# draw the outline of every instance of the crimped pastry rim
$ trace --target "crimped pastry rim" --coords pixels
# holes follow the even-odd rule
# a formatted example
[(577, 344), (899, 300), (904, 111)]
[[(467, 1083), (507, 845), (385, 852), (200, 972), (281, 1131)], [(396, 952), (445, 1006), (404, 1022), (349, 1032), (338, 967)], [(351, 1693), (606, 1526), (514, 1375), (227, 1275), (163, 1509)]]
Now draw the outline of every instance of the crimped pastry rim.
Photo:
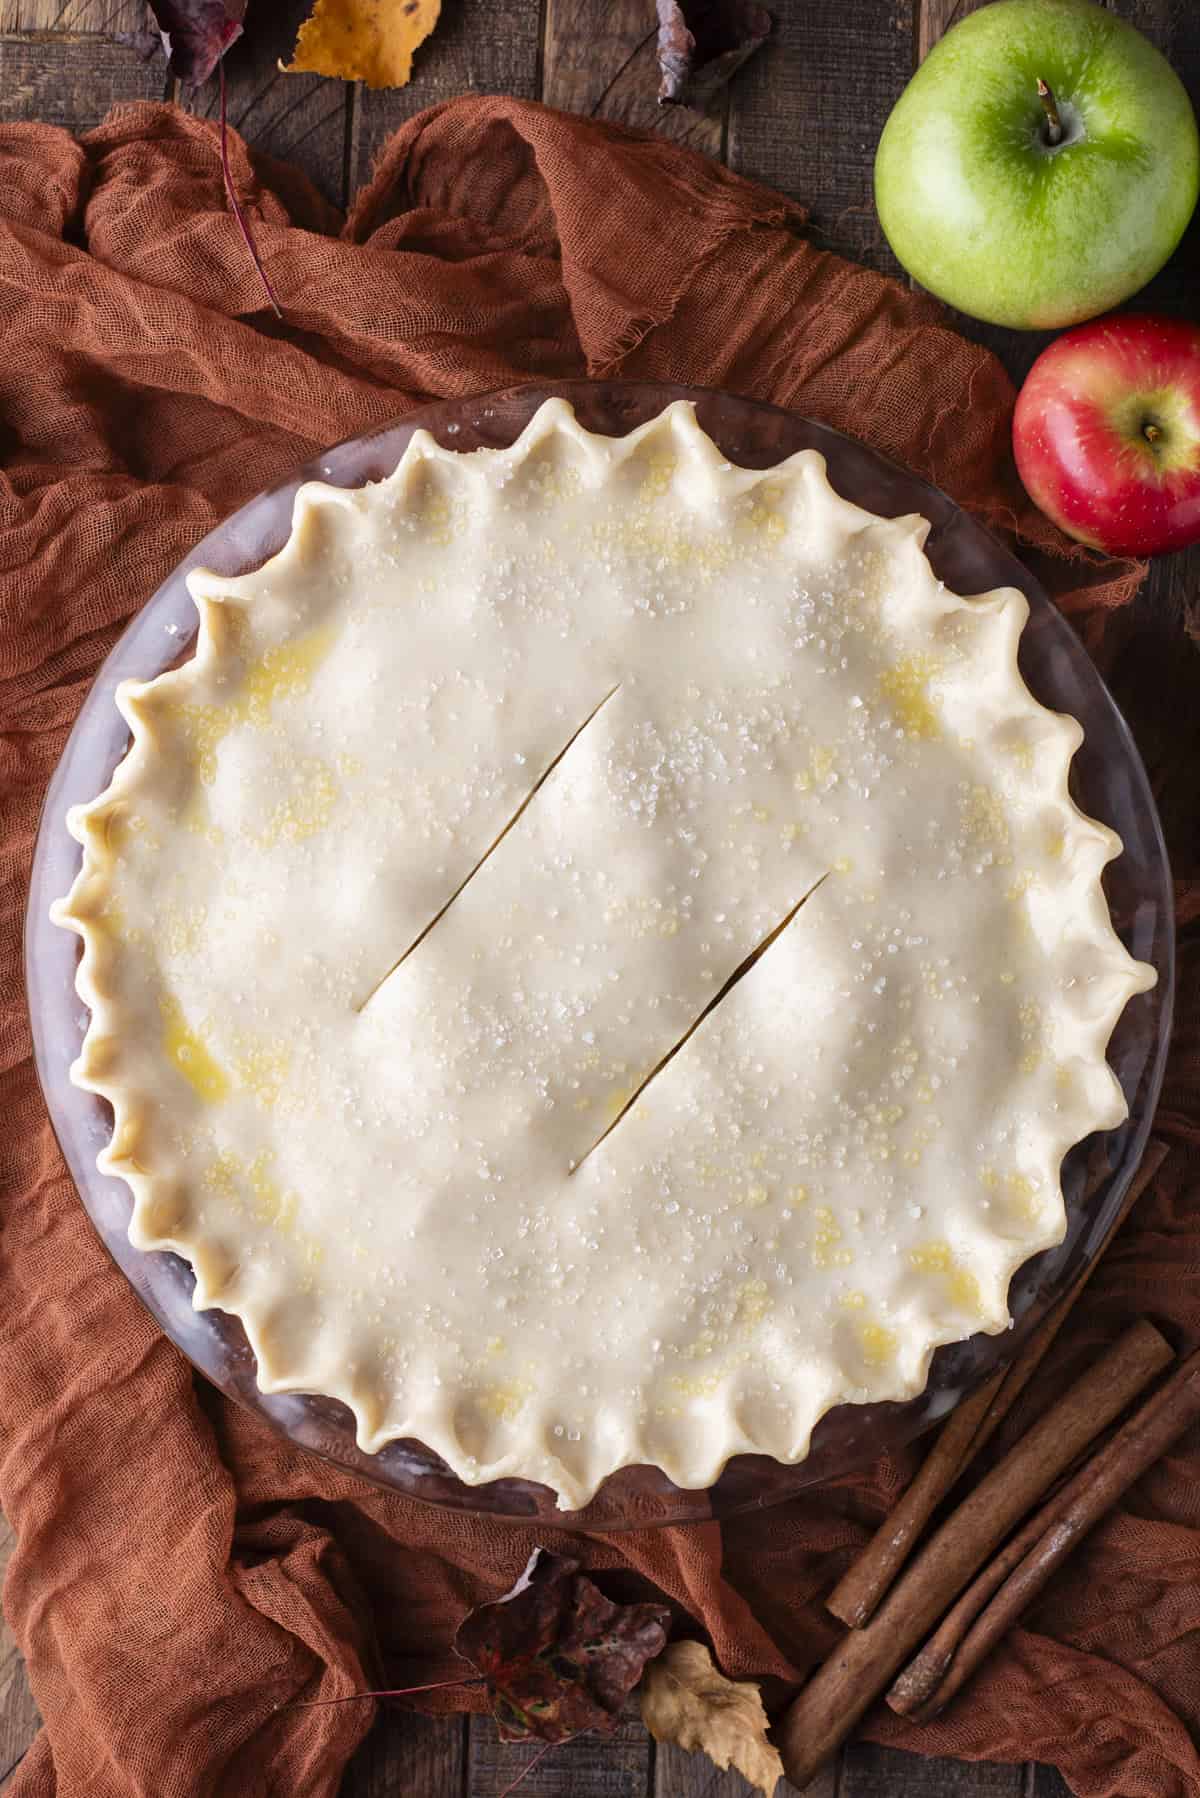
[[(107, 794), (99, 796), (93, 807), (81, 808), (80, 835), (85, 847), (85, 865), (69, 899), (55, 907), (55, 921), (76, 930), (83, 940), (83, 955), (80, 965), (79, 992), (93, 1010), (88, 1036), (94, 1042), (105, 1035), (106, 1001), (102, 978), (97, 983), (97, 969), (102, 966), (106, 949), (100, 935), (90, 924), (84, 895), (86, 887), (100, 869), (103, 847), (87, 818), (106, 801)], [(441, 1455), (469, 1485), (507, 1476), (537, 1478), (545, 1476), (530, 1473), (512, 1456), (477, 1467), (465, 1465), (452, 1440), (436, 1441), (437, 1431), (395, 1431), (371, 1434), (368, 1420), (352, 1386), (338, 1387), (331, 1381), (320, 1388), (348, 1405), (359, 1421), (362, 1446), (372, 1453), (399, 1434), (417, 1434)], [(203, 1279), (203, 1245), (187, 1237), (164, 1235), (145, 1230), (139, 1223), (139, 1214), (144, 1215), (154, 1204), (154, 1179), (127, 1164), (119, 1166), (120, 1156), (114, 1158), (110, 1150), (103, 1164), (126, 1180), (134, 1194), (134, 1218), (130, 1233), (137, 1246), (147, 1249), (169, 1248), (200, 1265), (196, 1296), (198, 1306), (219, 1302), (206, 1294)], [(311, 1389), (290, 1380), (286, 1374), (271, 1376), (269, 1348), (255, 1328), (255, 1319), (240, 1312), (236, 1305), (222, 1306), (240, 1316), (259, 1361), (260, 1371), (267, 1370), (262, 1382), (263, 1391), (299, 1391)], [(79, 1084), (109, 1100), (116, 1115), (115, 1139), (120, 1139), (125, 1095), (105, 1077), (86, 1048), (81, 1060)], [(716, 1476), (732, 1454), (763, 1451), (755, 1441), (733, 1438), (719, 1445), (710, 1466), (702, 1470), (705, 1484)], [(902, 1392), (879, 1394), (888, 1397), (907, 1397), (922, 1387), (932, 1352), (944, 1341), (959, 1340), (962, 1332), (929, 1338), (921, 1365), (920, 1380)], [(1051, 1235), (1015, 1250), (1006, 1279), (1033, 1254), (1060, 1238), (1061, 1228)], [(1097, 1042), (1101, 1054), (1127, 996), (1097, 1029)], [(428, 440), (419, 444), (417, 453), (453, 459), (456, 452), (440, 450)], [(654, 419), (631, 436), (617, 441), (629, 446), (627, 452), (660, 421)], [(127, 713), (134, 732), (133, 767), (136, 772), (139, 726), (136, 705)], [(1025, 687), (1016, 669), (1014, 639), (1013, 674), (1028, 705), (1044, 712)], [(540, 440), (531, 423), (515, 448), (528, 448)], [(1130, 961), (1112, 931), (1101, 896), (1104, 927), (1125, 962)], [(621, 1465), (648, 1460), (634, 1448)], [(670, 1477), (696, 1470), (674, 1469), (658, 1460)], [(205, 648), (203, 615), (197, 654), (203, 656)], [(578, 1486), (569, 1495), (583, 1503), (587, 1496)], [(1069, 756), (1060, 769), (1064, 796)], [(1115, 854), (1118, 841), (1110, 831), (1111, 848)], [(1135, 977), (1129, 993), (1142, 989)], [(90, 850), (93, 865), (88, 867), (86, 857)], [(1092, 824), (1078, 813), (1081, 824)], [(693, 1479), (677, 1483), (700, 1483)], [(836, 1398), (831, 1403), (845, 1402)]]

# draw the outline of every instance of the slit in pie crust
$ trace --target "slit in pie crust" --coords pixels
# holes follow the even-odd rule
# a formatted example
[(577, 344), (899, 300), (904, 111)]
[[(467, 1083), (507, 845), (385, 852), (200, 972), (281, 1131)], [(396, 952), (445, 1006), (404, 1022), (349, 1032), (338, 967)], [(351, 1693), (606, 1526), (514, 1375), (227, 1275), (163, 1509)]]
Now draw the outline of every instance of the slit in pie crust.
[(652, 1462), (683, 1487), (707, 1486), (736, 1452), (802, 1459), (814, 1423), (834, 1404), (916, 1395), (938, 1344), (1005, 1327), (1011, 1274), (1066, 1227), (1058, 1170), (1070, 1146), (1126, 1115), (1105, 1047), (1127, 999), (1154, 981), (1114, 935), (1099, 877), (1121, 844), (1067, 796), (1079, 725), (1036, 704), (1016, 669), (1026, 601), (1013, 589), (963, 599), (943, 589), (923, 556), (924, 520), (876, 518), (836, 496), (812, 450), (763, 473), (731, 466), (682, 402), (618, 441), (589, 434), (552, 399), (510, 449), (454, 454), (418, 431), (393, 476), (359, 491), (305, 485), (284, 550), (248, 575), (189, 577), (201, 621), (193, 658), (117, 695), (133, 739), (106, 792), (70, 815), (84, 865), (54, 917), (83, 938), (77, 986), (92, 1015), (73, 1079), (112, 1104), (114, 1131), (99, 1166), (129, 1182), (135, 1246), (178, 1251), (194, 1265), (196, 1307), (218, 1306), (243, 1320), (264, 1390), (328, 1393), (349, 1405), (368, 1453), (401, 1436), (425, 1442), (468, 1484), (512, 1475), (546, 1483), (576, 1508), (619, 1466)]

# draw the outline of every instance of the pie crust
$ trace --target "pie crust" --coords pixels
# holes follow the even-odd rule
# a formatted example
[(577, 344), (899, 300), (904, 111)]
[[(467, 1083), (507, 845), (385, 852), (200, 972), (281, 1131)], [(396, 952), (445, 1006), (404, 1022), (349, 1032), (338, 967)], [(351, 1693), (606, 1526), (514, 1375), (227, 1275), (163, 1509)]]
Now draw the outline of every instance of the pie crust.
[(1114, 935), (1099, 878), (1121, 843), (1067, 796), (1079, 725), (1036, 704), (1016, 669), (1026, 601), (1012, 588), (959, 599), (932, 575), (919, 516), (884, 521), (838, 498), (813, 450), (762, 473), (731, 466), (681, 402), (622, 440), (591, 435), (552, 399), (510, 449), (454, 454), (418, 431), (393, 475), (358, 492), (306, 484), (284, 550), (246, 576), (188, 578), (201, 620), (194, 655), (167, 674), (117, 690), (133, 743), (102, 796), (69, 814), (83, 869), (52, 915), (83, 938), (76, 986), (92, 1015), (73, 1080), (112, 1104), (114, 1133), (98, 1164), (130, 1184), (134, 1246), (178, 1251), (195, 1267), (195, 1305), (236, 1313), (249, 1335), (263, 1390), (329, 1393), (351, 1407), (363, 1449), (418, 1438), (469, 1484), (511, 1475), (547, 1483), (574, 1509), (617, 1467), (652, 1462), (683, 1487), (707, 1486), (739, 1451), (801, 1460), (818, 1417), (837, 1403), (913, 1397), (939, 1344), (1005, 1328), (1011, 1274), (1066, 1228), (1058, 1170), (1069, 1147), (1126, 1115), (1105, 1047), (1127, 999), (1155, 980)]

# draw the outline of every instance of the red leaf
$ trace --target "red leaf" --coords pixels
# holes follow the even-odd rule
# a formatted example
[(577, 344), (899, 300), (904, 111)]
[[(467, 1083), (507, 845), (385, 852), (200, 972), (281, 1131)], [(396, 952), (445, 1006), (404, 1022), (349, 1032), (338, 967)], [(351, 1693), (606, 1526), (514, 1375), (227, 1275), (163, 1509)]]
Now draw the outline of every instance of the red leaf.
[(666, 1646), (667, 1608), (651, 1603), (616, 1605), (607, 1600), (590, 1579), (578, 1572), (579, 1562), (538, 1548), (509, 1595), (470, 1613), (456, 1633), (455, 1648), (485, 1676), (502, 1740), (513, 1741), (536, 1737), (556, 1743), (589, 1728), (612, 1729), (646, 1662)]
[(772, 23), (770, 14), (754, 0), (657, 0), (658, 26), (657, 53), (662, 75), (658, 96), (661, 104), (684, 103), (703, 109), (715, 93), (768, 36)]
[(207, 80), (226, 51), (242, 34), (247, 0), (149, 0), (169, 61), (169, 73), (187, 85), (198, 86)]

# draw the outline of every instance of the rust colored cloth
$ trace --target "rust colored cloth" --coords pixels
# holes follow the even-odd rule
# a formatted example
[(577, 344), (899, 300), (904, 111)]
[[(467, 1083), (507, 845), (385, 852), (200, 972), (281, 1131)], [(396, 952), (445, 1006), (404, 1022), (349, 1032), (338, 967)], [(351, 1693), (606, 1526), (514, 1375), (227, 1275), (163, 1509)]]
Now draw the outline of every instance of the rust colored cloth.
[[(1140, 571), (1069, 548), (1021, 498), (1007, 454), (1012, 389), (996, 361), (946, 328), (934, 303), (807, 244), (800, 209), (670, 144), (501, 99), (468, 98), (428, 112), (404, 127), (344, 225), (293, 170), (254, 159), (233, 139), (234, 168), (287, 321), (271, 319), (223, 194), (213, 130), (165, 106), (123, 110), (79, 143), (47, 126), (0, 127), (0, 807), (0, 1500), (18, 1535), (4, 1596), (46, 1725), (14, 1779), (13, 1798), (295, 1798), (334, 1794), (343, 1762), (371, 1721), (372, 1704), (278, 1711), (288, 1701), (455, 1677), (450, 1636), (467, 1607), (508, 1587), (532, 1546), (527, 1528), (436, 1512), (382, 1493), (289, 1447), (202, 1384), (149, 1320), (96, 1239), (55, 1149), (35, 1083), (21, 989), (20, 916), (40, 797), (100, 657), (175, 562), (218, 518), (321, 447), (435, 396), (472, 393), (526, 376), (618, 375), (706, 383), (796, 407), (861, 436), (936, 481), (1020, 545), (1122, 680), (1122, 698), (1139, 717), (1172, 831), (1186, 917), (1197, 915), (1195, 664), (1184, 641), (1125, 626)], [(1200, 1445), (1193, 1439), (1155, 1468), (1095, 1534), (940, 1725), (918, 1731), (877, 1708), (869, 1725), (881, 1739), (929, 1752), (1058, 1762), (1077, 1793), (1155, 1798), (1200, 1792)], [(618, 1595), (655, 1587), (672, 1601), (678, 1625), (706, 1630), (725, 1669), (794, 1683), (836, 1635), (819, 1602), (912, 1467), (888, 1462), (841, 1486), (748, 1520), (595, 1539), (582, 1550)], [(1147, 1309), (1194, 1337), (1200, 1330), (1198, 943), (1185, 937), (1181, 1027), (1160, 1127), (1173, 1146), (1166, 1173), (1115, 1246), (1013, 1430), (1122, 1322)]]

